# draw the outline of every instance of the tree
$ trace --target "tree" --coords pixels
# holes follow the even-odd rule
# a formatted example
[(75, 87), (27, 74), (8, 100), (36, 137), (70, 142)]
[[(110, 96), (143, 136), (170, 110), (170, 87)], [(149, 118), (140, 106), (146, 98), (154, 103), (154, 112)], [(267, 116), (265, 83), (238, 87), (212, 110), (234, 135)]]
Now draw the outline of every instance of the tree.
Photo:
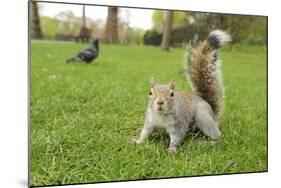
[(155, 12), (154, 10), (152, 16), (153, 30), (154, 30), (158, 32), (162, 32), (164, 27), (164, 11), (159, 10), (155, 10)]
[(170, 46), (171, 34), (173, 22), (173, 11), (167, 11), (166, 14), (165, 22), (164, 27), (163, 35), (161, 43), (161, 49), (164, 50), (168, 51)]
[(94, 37), (101, 38), (103, 37), (104, 33), (104, 25), (103, 20), (99, 19), (93, 20), (89, 18), (87, 18), (87, 23), (89, 28), (93, 31), (94, 35)]
[(31, 1), (31, 37), (37, 39), (41, 39), (43, 37), (42, 34), (40, 24), (40, 20), (38, 11), (38, 7), (37, 2)]
[(59, 34), (68, 35), (75, 35), (79, 34), (79, 30), (81, 26), (81, 19), (80, 17), (76, 17), (74, 13), (71, 11), (61, 11), (63, 12), (59, 12), (56, 16), (55, 14), (55, 19), (59, 20), (58, 27), (58, 32)]
[(86, 27), (86, 20), (85, 9), (85, 5), (83, 5), (82, 14), (82, 27)]
[(208, 34), (211, 30), (218, 29), (225, 30), (231, 34), (232, 40), (234, 42), (257, 42), (261, 43), (266, 41), (266, 18), (261, 16), (257, 16), (235, 15), (222, 14), (212, 13), (189, 13), (189, 16), (193, 21), (191, 30), (188, 30), (192, 33), (197, 33), (202, 41)]
[(105, 37), (104, 39), (106, 43), (117, 43), (118, 41), (118, 8), (116, 7), (108, 7), (108, 12), (106, 24), (105, 33)]
[[(153, 13), (152, 18), (153, 26), (153, 30), (154, 30), (160, 33), (161, 32), (163, 31), (165, 20), (165, 12), (160, 10), (155, 10)], [(174, 11), (173, 16), (173, 26), (174, 28), (181, 27), (187, 25), (189, 21), (187, 12), (179, 11)]]
[(58, 20), (54, 18), (43, 16), (41, 16), (40, 19), (40, 23), (42, 30), (42, 34), (43, 34), (45, 39), (51, 39), (51, 40), (55, 39), (56, 35), (59, 33), (59, 29), (58, 24), (59, 26), (59, 20)]
[(82, 22), (79, 35), (80, 36), (76, 37), (76, 41), (88, 42), (86, 43), (88, 43), (91, 37), (92, 31), (92, 29), (87, 28), (86, 18), (85, 11), (85, 5), (83, 5), (82, 14)]

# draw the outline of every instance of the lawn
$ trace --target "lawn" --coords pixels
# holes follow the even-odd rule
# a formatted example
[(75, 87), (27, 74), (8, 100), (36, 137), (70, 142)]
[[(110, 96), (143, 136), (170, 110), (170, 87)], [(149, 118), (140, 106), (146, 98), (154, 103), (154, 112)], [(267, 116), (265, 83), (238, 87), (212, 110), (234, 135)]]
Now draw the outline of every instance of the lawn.
[(220, 142), (212, 145), (207, 138), (199, 133), (190, 133), (186, 138), (175, 154), (165, 152), (169, 141), (164, 132), (159, 132), (139, 146), (131, 145), (130, 140), (138, 135), (143, 125), (149, 91), (149, 80), (153, 76), (157, 82), (166, 83), (171, 79), (175, 79), (177, 90), (191, 90), (182, 72), (184, 49), (178, 48), (165, 53), (157, 47), (116, 45), (100, 45), (100, 57), (90, 65), (84, 63), (70, 64), (65, 64), (65, 60), (78, 52), (86, 45), (66, 42), (32, 41), (31, 50), (31, 148), (31, 184), (35, 186), (57, 184), (72, 184), (77, 183), (159, 178), (181, 176), (191, 176), (230, 173), (267, 171), (267, 121), (266, 52), (264, 46), (237, 45), (227, 46), (219, 52), (222, 59), (222, 72), (225, 88), (226, 100), (224, 110), (220, 117), (222, 136)]

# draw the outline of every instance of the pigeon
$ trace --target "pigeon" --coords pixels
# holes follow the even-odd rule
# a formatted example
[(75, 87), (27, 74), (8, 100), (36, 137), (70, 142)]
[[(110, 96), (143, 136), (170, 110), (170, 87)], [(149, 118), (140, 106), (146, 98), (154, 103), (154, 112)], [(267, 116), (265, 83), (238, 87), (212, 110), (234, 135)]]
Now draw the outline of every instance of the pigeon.
[(98, 57), (99, 51), (99, 41), (98, 39), (94, 39), (92, 42), (92, 44), (86, 48), (82, 50), (79, 54), (72, 58), (67, 60), (66, 63), (76, 62), (81, 61), (83, 61), (89, 64), (93, 62), (92, 61)]

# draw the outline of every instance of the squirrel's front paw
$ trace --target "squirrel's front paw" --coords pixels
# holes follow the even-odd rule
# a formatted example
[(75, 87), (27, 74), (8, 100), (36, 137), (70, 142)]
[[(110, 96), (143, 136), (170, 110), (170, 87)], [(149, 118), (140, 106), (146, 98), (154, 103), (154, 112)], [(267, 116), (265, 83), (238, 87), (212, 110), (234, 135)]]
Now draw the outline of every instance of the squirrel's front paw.
[(141, 144), (141, 141), (138, 139), (131, 139), (131, 142), (134, 144)]
[(172, 153), (176, 152), (176, 147), (170, 147), (166, 150), (170, 153)]

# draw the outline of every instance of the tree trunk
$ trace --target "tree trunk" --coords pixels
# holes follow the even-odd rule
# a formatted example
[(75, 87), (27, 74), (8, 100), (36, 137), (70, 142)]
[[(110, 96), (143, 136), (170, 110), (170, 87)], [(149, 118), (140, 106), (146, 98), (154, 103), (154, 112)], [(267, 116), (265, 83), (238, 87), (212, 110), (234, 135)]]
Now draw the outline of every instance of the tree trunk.
[(117, 43), (118, 41), (118, 35), (117, 31), (118, 21), (118, 8), (116, 7), (108, 7), (108, 12), (106, 26), (105, 33), (105, 37), (104, 39), (106, 43)]
[(166, 14), (164, 29), (162, 39), (161, 45), (161, 49), (168, 51), (170, 46), (171, 35), (173, 20), (173, 11), (167, 11)]
[(86, 20), (85, 9), (85, 5), (83, 5), (82, 16), (82, 27), (86, 27)]
[(38, 12), (38, 7), (36, 2), (32, 1), (31, 2), (31, 38), (36, 39), (40, 39), (42, 38), (42, 34), (40, 24), (40, 20)]

